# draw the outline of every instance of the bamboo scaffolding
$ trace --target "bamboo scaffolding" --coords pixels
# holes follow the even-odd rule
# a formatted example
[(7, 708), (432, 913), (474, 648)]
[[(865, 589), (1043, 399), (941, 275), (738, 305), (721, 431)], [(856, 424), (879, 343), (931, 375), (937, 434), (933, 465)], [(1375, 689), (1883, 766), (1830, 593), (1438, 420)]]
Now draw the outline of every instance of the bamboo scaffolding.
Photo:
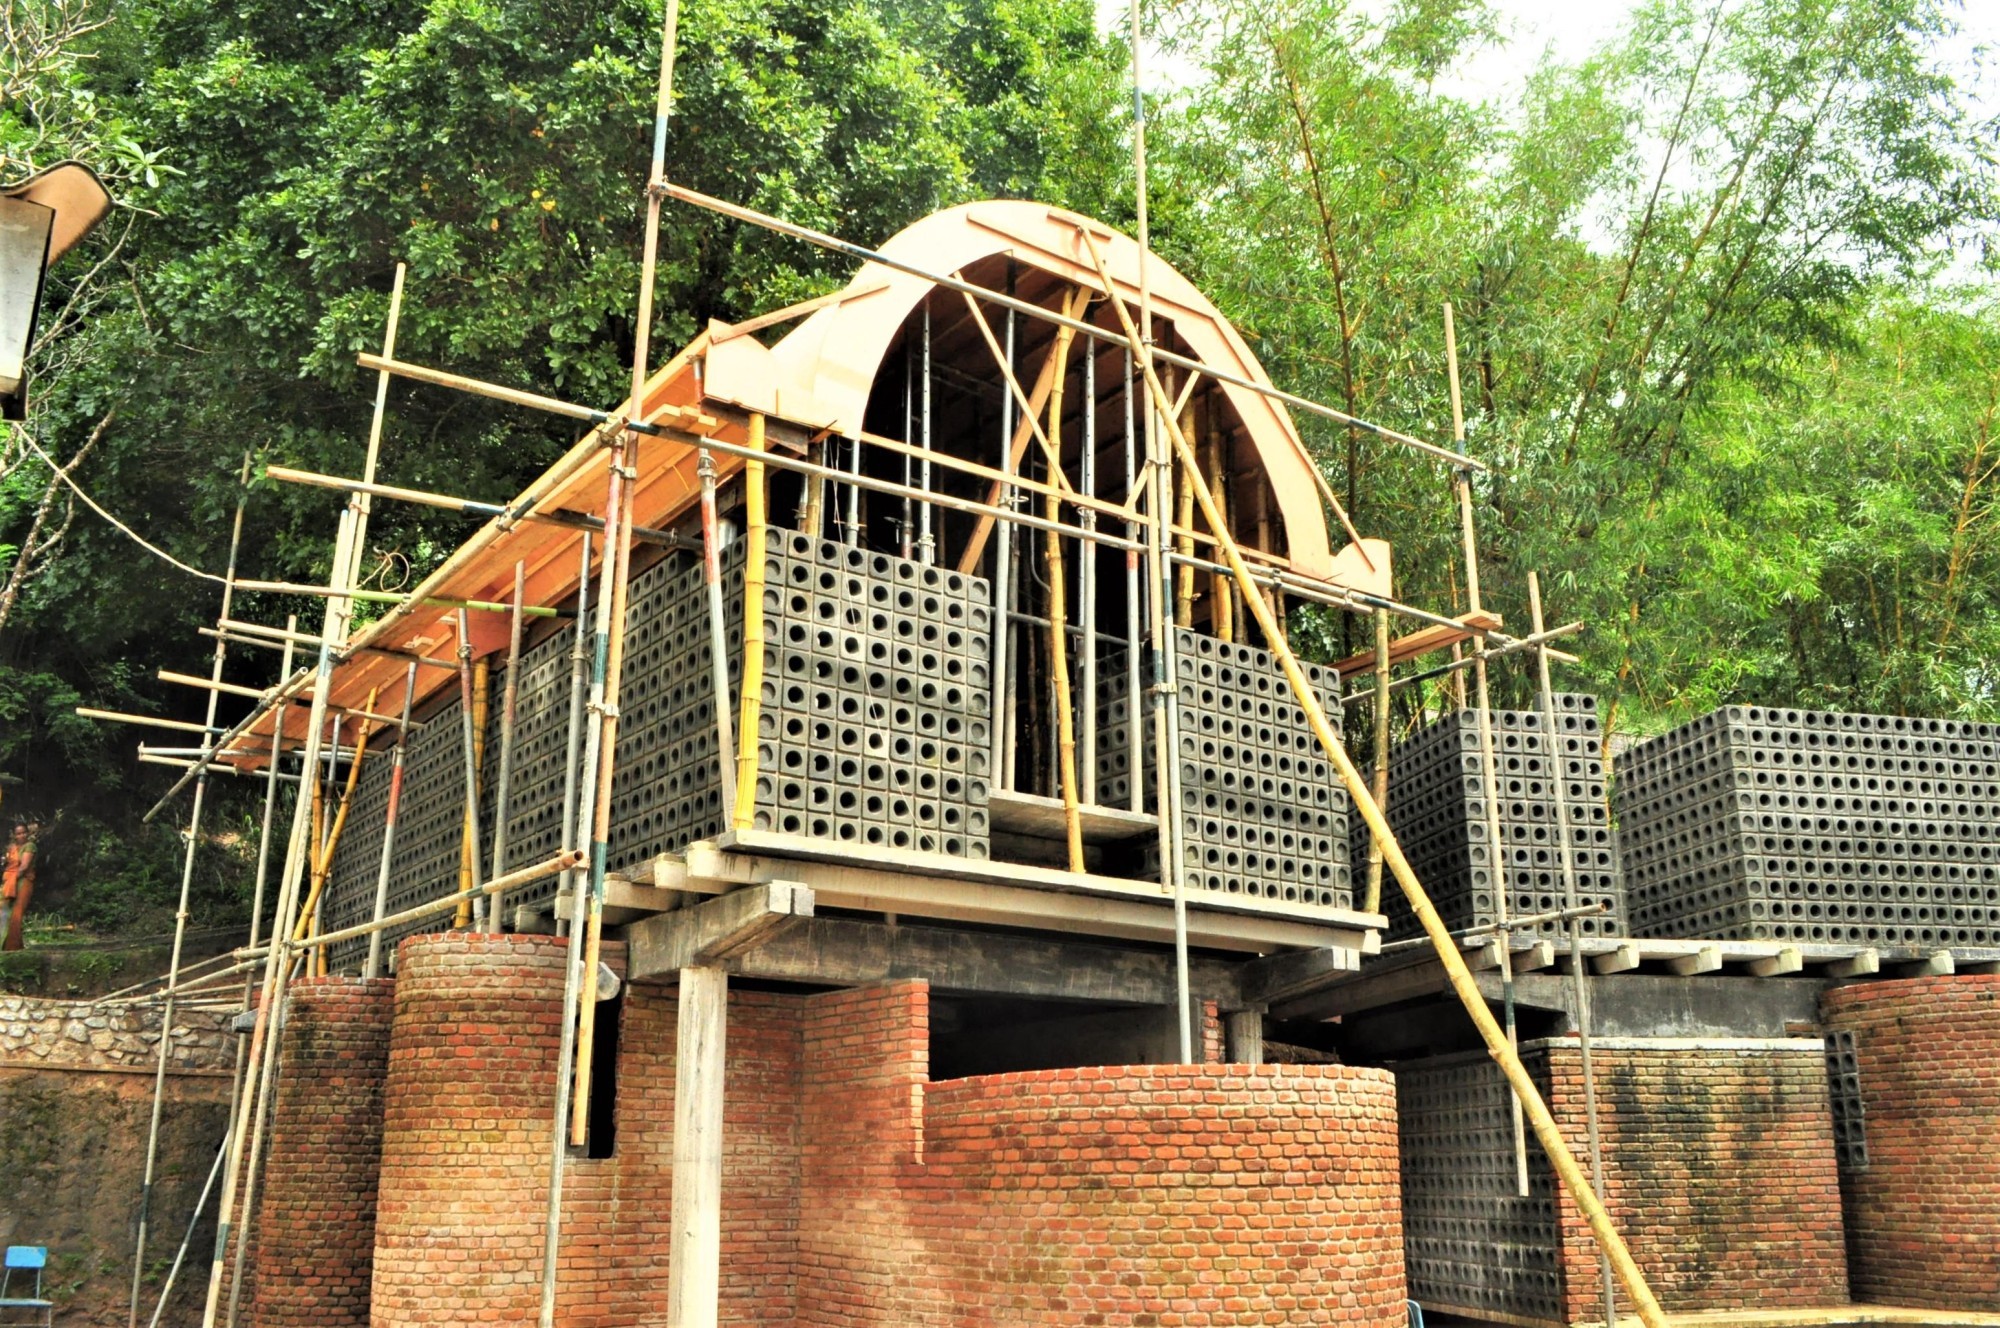
[[(1559, 781), (1556, 808), (1559, 860), (1568, 926), (1570, 970), (1586, 1110), (1586, 1125), (1592, 1189), (1601, 1203), (1605, 1194), (1600, 1123), (1592, 1047), (1588, 984), (1582, 954), (1575, 860), (1568, 806)], [(1563, 758), (1556, 747), (1555, 704), (1547, 651), (1535, 651), (1536, 680), (1544, 733), (1556, 774), (1560, 777)], [(1601, 1271), (1604, 1323), (1610, 1328), (1617, 1324), (1615, 1279), (1608, 1254), (1603, 1254)], [(1532, 571), (1527, 575), (1532, 635), (1542, 636), (1544, 625), (1539, 573)]]
[[(1521, 1100), (1562, 1184), (1581, 1211), (1632, 1299), (1646, 1328), (1668, 1328), (1665, 1316), (1604, 1206), (1589, 1183), (1525, 1066), (1488, 1008), (1469, 969), (1372, 796), (1366, 782), (1329, 723), (1312, 686), (1256, 590), (1256, 582), (1232, 539), (1225, 534), (1223, 548), (1247, 605), (1280, 665), (1320, 744), (1327, 754), (1370, 833), (1382, 841), (1386, 862), (1433, 945), (1447, 977), (1488, 1050)], [(1216, 520), (1213, 501), (1193, 464), (1192, 444), (1184, 437), (1174, 440), (1185, 471), (1194, 471), (1197, 501), (1212, 523)], [(1142, 363), (1154, 401), (1164, 404), (1167, 397), (1150, 365)], [(1130, 326), (1122, 299), (1113, 294), (1111, 302)]]
[(226, 1134), (219, 1147), (184, 1234), (163, 1284), (153, 1312), (149, 1320), (149, 1328), (157, 1328), (194, 1238), (201, 1214), (205, 1210), (217, 1178), (223, 1167), (229, 1146), (229, 1139)]
[[(391, 758), (391, 772), (385, 807), (383, 841), (379, 857), (375, 896), (371, 918), (378, 921), (385, 915), (403, 784), (410, 712), (414, 701), (417, 665), (414, 661), (408, 667), (401, 722)], [(379, 976), (381, 967), (380, 930), (370, 935), (370, 942), (362, 976), (371, 980)]]
[(537, 863), (475, 886), (469, 891), (464, 891), (406, 909), (377, 920), (311, 936), (288, 946), (287, 950), (300, 951), (318, 949), (444, 914), (459, 909), (467, 897), (491, 897), (565, 871), (580, 864), (583, 856), (575, 851), (564, 851)]
[[(321, 643), (320, 638), (288, 628), (283, 628), (240, 620), (231, 619), (221, 622), (220, 631), (233, 634), (237, 642), (277, 646), (292, 644), (316, 649)], [(435, 668), (450, 670), (455, 668), (454, 662), (429, 657), (410, 651), (378, 646), (355, 645), (347, 652), (349, 656), (363, 654), (377, 655)], [(289, 676), (288, 669), (281, 672), (281, 676)], [(287, 621), (296, 623), (296, 614)], [(201, 629), (206, 633), (212, 629)]]
[[(758, 741), (765, 632), (764, 615), (765, 566), (763, 554), (768, 520), (763, 462), (750, 460), (744, 468), (746, 557), (743, 596), (744, 618), (740, 714), (734, 803), (730, 806), (732, 825), (740, 832), (754, 827), (759, 763)], [(752, 414), (748, 423), (752, 450), (763, 451), (766, 419), (760, 414)]]
[[(698, 460), (702, 538), (702, 559), (709, 639), (709, 673), (716, 738), (717, 775), (722, 795), (721, 804), (733, 814), (736, 805), (735, 768), (736, 747), (728, 681), (728, 662), (724, 598), (721, 576), (721, 533), (717, 507), (716, 468), (711, 454), (704, 448)], [(763, 550), (746, 550), (746, 557), (761, 560)], [(855, 444), (855, 455), (858, 468), (859, 444)], [(850, 526), (850, 537), (858, 533)]]
[[(1481, 764), (1481, 781), (1496, 921), (1505, 924), (1511, 908), (1505, 847), (1499, 810), (1499, 786), (1485, 641), (1475, 635), (1471, 649), (1477, 735)], [(1459, 515), (1469, 611), (1476, 613), (1483, 610), (1469, 470), (1454, 471), (1453, 482)], [(1448, 301), (1443, 310), (1446, 347), (1446, 362), (1454, 440), (1463, 445), (1464, 429), (1453, 310)], [(1517, 1091), (1510, 1102), (1514, 1150), (1516, 1193), (1525, 1199), (1530, 1192), (1524, 1107)], [(1499, 954), (1504, 1026), (1510, 1043), (1518, 1049), (1518, 1030), (1511, 951), (1503, 946)]]
[[(602, 662), (595, 694), (599, 719), (596, 749), (586, 752), (586, 767), (594, 784), (590, 849), (590, 892), (585, 941), (585, 974), (593, 976), (600, 958), (606, 869), (624, 651), (624, 637), (631, 544), (630, 525), (633, 496), (630, 463), (639, 432), (628, 428), (614, 435), (607, 479), (604, 575), (609, 593), (601, 595), (595, 653)], [(631, 401), (642, 402), (649, 356), (661, 208), (665, 190), (665, 157), (677, 39), (680, 0), (666, 0), (652, 158), (646, 193), (647, 206), (631, 380)], [(576, 1039), (575, 1082), (589, 1084), (594, 1052), (594, 1020), (580, 1019)], [(587, 1141), (587, 1116), (572, 1111), (571, 1140), (579, 1146)], [(553, 1321), (553, 1283), (544, 1290), (544, 1322)]]
[(464, 790), (458, 875), (460, 907), (454, 917), (453, 928), (462, 930), (474, 924), (473, 906), (479, 881), (478, 845), (480, 838), (479, 804), (480, 746), (483, 734), (479, 733), (477, 691), (466, 610), (460, 609), (457, 617), (458, 639), (457, 653), (460, 694), (461, 747), (464, 770)]
[[(1578, 634), (1585, 629), (1582, 621), (1574, 621), (1522, 638), (1509, 640), (1505, 645), (1488, 648), (1486, 657), (1489, 662), (1540, 647), (1551, 659), (1576, 663), (1576, 656), (1547, 648), (1547, 642)], [(1442, 665), (1394, 679), (1389, 686), (1392, 693), (1436, 678), (1462, 673), (1473, 665), (1471, 657), (1464, 656)], [(1360, 689), (1342, 695), (1345, 704), (1373, 697), (1373, 683), (1366, 690)]]
[[(362, 590), (351, 586), (338, 590), (291, 582), (239, 580), (238, 589), (247, 592), (283, 594), (387, 604), (402, 610), (417, 604), (436, 607), (500, 613), (510, 612), (510, 606), (504, 603), (470, 599)], [(560, 610), (531, 606), (526, 612), (535, 617), (560, 617)]]
[[(525, 564), (517, 559), (514, 570), (513, 614), (510, 623), (510, 638), (503, 685), (501, 740), (495, 796), (495, 817), (490, 872), (492, 878), (503, 878), (506, 872), (512, 773), (517, 715), (518, 687), (523, 625), (522, 609), (525, 595)], [(495, 893), (488, 902), (495, 935), (505, 931), (504, 893)]]
[[(1373, 615), (1376, 659), (1374, 672), (1373, 711), (1374, 762), (1373, 791), (1377, 806), (1387, 815), (1390, 769), (1390, 640), (1389, 613), (1377, 609)], [(1371, 837), (1366, 860), (1365, 890), (1362, 911), (1373, 914), (1380, 912), (1383, 858), (1380, 844)]]
[[(1050, 675), (1054, 686), (1058, 737), (1058, 764), (1060, 792), (1064, 810), (1069, 870), (1081, 873), (1085, 868), (1076, 762), (1076, 744), (1066, 640), (1068, 623), (1064, 560), (1060, 536), (1052, 532), (1045, 536), (1045, 554), (1048, 579), (1048, 631)], [(1049, 398), (1049, 432), (1056, 440), (1049, 448), (1051, 475), (1060, 478), (1060, 435), (1068, 353), (1072, 337), (1069, 328), (1059, 328), (1056, 332), (1054, 385)], [(1053, 493), (1044, 500), (1051, 522), (1058, 516), (1059, 500)]]
[[(550, 1141), (550, 1174), (544, 1218), (542, 1279), (539, 1318), (540, 1328), (552, 1328), (555, 1304), (569, 1117), (573, 1090), (572, 1065), (583, 974), (581, 946), (577, 942), (576, 923), (572, 920), (564, 963), (565, 977), (563, 1013), (559, 1040)], [(579, 763), (591, 669), (585, 629), (588, 622), (591, 552), (588, 532), (581, 541), (576, 634), (571, 654), (571, 692), (564, 766), (562, 851), (576, 855), (581, 838)], [(571, 919), (582, 920), (586, 914), (589, 874), (570, 868), (557, 888), (572, 901)]]
[[(265, 477), (284, 482), (400, 501), (464, 514), (497, 518), (505, 522), (527, 522), (601, 533), (603, 519), (569, 511), (518, 511), (511, 506), (428, 491), (382, 484), (278, 466), (266, 466)], [(688, 548), (692, 542), (679, 535), (647, 527), (635, 527), (634, 538), (639, 542), (675, 548)]]
[[(164, 1101), (166, 1077), (172, 1042), (173, 990), (177, 985), (187, 926), (194, 866), (200, 842), (206, 778), (199, 778), (190, 809), (169, 962), (166, 1004), (163, 1008), (137, 1218), (128, 1322), (128, 1328), (136, 1328), (138, 1315)], [(247, 500), (250, 459), (246, 454), (239, 483), (240, 491), (234, 514), (218, 617), (226, 618), (231, 610)], [(200, 731), (215, 734), (219, 694), (227, 647), (218, 641), (212, 653), (205, 717)]]

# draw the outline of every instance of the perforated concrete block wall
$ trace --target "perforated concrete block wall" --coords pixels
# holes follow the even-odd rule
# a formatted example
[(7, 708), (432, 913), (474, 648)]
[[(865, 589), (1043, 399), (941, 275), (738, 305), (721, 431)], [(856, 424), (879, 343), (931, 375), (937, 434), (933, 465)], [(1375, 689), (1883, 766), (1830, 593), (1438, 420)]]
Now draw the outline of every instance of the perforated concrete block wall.
[[(763, 683), (760, 694), (756, 828), (840, 841), (985, 858), (990, 846), (990, 591), (979, 577), (773, 529), (765, 547)], [(722, 802), (705, 583), (697, 556), (678, 552), (633, 575), (608, 861), (616, 871), (724, 832), (730, 823)], [(561, 846), (564, 768), (573, 686), (574, 633), (566, 628), (523, 651), (507, 862), (516, 868), (551, 857)], [(428, 718), (410, 742), (386, 908), (393, 912), (455, 891), (465, 794), (459, 701), (454, 697)], [(366, 921), (373, 909), (391, 771), (387, 752), (377, 752), (364, 770), (322, 913), (328, 930)], [(726, 550), (723, 567), (732, 722), (740, 713), (744, 544)], [(488, 864), (495, 806), (504, 656), (494, 656), (482, 799), (482, 862)], [(512, 905), (540, 905), (552, 899), (559, 883), (552, 877), (509, 895)], [(365, 938), (334, 947), (333, 964), (354, 969), (367, 949)], [(448, 916), (392, 930), (384, 943), (448, 924)]]
[[(1599, 1041), (1594, 1056), (1607, 1207), (1654, 1291), (1668, 1311), (1843, 1304), (1847, 1289), (1833, 1134), (1821, 1055), (1815, 1042), (1719, 1040), (1706, 1045), (1672, 1040), (1612, 1039)], [(1538, 1142), (1527, 1139), (1529, 1193), (1518, 1195), (1510, 1094), (1497, 1066), (1476, 1053), (1396, 1065), (1410, 1295), (1432, 1307), (1555, 1325), (1602, 1318), (1600, 1252), (1575, 1202), (1560, 1190)], [(1523, 1058), (1575, 1156), (1589, 1165), (1588, 1120), (1578, 1050), (1570, 1040), (1524, 1046)]]
[(2000, 727), (1986, 724), (1752, 707), (1726, 707), (1634, 747), (1619, 758), (1615, 806), (1635, 929), (1639, 935), (1923, 946), (2000, 945)]
[[(1392, 750), (1388, 810), (1389, 825), (1448, 927), (1456, 930), (1497, 922), (1504, 890), (1505, 913), (1512, 918), (1599, 903), (1608, 911), (1578, 924), (1585, 935), (1625, 935), (1624, 891), (1610, 825), (1594, 697), (1560, 694), (1555, 697), (1556, 734), (1546, 735), (1540, 712), (1492, 711), (1492, 733), (1500, 842), (1497, 853), (1490, 841), (1485, 772), (1475, 711), (1450, 713)], [(1392, 884), (1383, 890), (1393, 938), (1416, 936), (1422, 929)], [(1558, 799), (1567, 815), (1573, 891), (1565, 879)], [(1353, 861), (1364, 862), (1368, 844), (1366, 828), (1355, 821)], [(1550, 922), (1535, 928), (1543, 935), (1566, 934), (1566, 924)]]
[[(1348, 798), (1272, 653), (1182, 629), (1177, 632), (1182, 820), (1189, 889), (1344, 907), (1352, 905)], [(1147, 724), (1133, 725), (1123, 648), (1110, 651), (1099, 676), (1098, 798), (1104, 805), (1128, 806), (1133, 778), (1141, 780), (1142, 806), (1157, 807), (1156, 785), (1144, 756), (1152, 739)], [(1340, 723), (1338, 676), (1331, 670), (1307, 663), (1306, 671), (1337, 731)], [(1153, 880), (1159, 877), (1157, 842), (1148, 840), (1140, 870)]]

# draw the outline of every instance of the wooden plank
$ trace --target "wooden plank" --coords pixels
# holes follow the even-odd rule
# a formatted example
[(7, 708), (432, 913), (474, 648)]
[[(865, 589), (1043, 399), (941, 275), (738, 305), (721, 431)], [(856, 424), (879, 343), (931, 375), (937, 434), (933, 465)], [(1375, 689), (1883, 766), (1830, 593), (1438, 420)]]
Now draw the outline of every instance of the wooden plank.
[(652, 917), (627, 928), (628, 974), (634, 978), (676, 971), (696, 965), (711, 965), (755, 947), (780, 930), (814, 914), (813, 890), (795, 882), (775, 881), (760, 885), (747, 886), (697, 905)]
[(1796, 946), (1784, 946), (1775, 954), (1753, 960), (1746, 966), (1752, 974), (1759, 977), (1781, 976), (1801, 972), (1803, 965), (1803, 955)]
[(1850, 957), (1827, 964), (1823, 970), (1827, 976), (1835, 978), (1856, 978), (1879, 974), (1881, 963), (1879, 950), (1867, 948)]
[(681, 1328), (715, 1328), (718, 1322), (726, 1037), (727, 975), (715, 967), (693, 967), (681, 971), (678, 1001), (667, 1320)]
[(1688, 977), (1720, 970), (1724, 966), (1720, 945), (1704, 945), (1692, 955), (1680, 955), (1668, 959), (1667, 964), (1670, 971), (1679, 976)]
[[(1433, 625), (1390, 642), (1390, 662), (1393, 666), (1474, 638), (1482, 632), (1500, 629), (1503, 624), (1502, 616), (1489, 610), (1477, 610), (1456, 616), (1457, 627)], [(1372, 670), (1377, 662), (1375, 652), (1371, 650), (1345, 657), (1332, 665), (1344, 679)]]
[[(992, 827), (995, 831), (1045, 839), (1064, 839), (1067, 833), (1065, 813), (1061, 799), (995, 789), (991, 792), (989, 807)], [(1083, 835), (1086, 843), (1101, 844), (1158, 833), (1158, 817), (1123, 809), (1088, 804), (1079, 808)]]
[(1599, 975), (1610, 975), (1638, 968), (1641, 962), (1641, 954), (1638, 946), (1630, 942), (1623, 942), (1610, 952), (1590, 959), (1592, 970)]

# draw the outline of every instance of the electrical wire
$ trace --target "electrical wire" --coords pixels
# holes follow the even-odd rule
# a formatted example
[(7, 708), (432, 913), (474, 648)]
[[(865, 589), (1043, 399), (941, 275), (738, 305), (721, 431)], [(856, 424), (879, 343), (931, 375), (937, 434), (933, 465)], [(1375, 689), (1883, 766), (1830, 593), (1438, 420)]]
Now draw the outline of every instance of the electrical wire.
[(25, 430), (20, 430), (19, 436), (22, 442), (48, 465), (54, 473), (83, 503), (115, 529), (141, 547), (180, 571), (194, 577), (217, 584), (228, 584), (228, 579), (223, 576), (199, 569), (181, 561), (159, 547), (151, 543), (113, 515), (89, 496), (66, 471), (44, 452)]

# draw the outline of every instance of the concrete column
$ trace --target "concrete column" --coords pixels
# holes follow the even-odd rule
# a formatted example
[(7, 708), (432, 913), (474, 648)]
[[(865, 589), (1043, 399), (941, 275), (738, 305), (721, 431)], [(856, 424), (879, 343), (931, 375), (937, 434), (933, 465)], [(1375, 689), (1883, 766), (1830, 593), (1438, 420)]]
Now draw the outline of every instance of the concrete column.
[(714, 1328), (718, 1324), (727, 974), (718, 967), (691, 967), (680, 970), (676, 1064), (673, 1172), (667, 1320), (670, 1328)]

